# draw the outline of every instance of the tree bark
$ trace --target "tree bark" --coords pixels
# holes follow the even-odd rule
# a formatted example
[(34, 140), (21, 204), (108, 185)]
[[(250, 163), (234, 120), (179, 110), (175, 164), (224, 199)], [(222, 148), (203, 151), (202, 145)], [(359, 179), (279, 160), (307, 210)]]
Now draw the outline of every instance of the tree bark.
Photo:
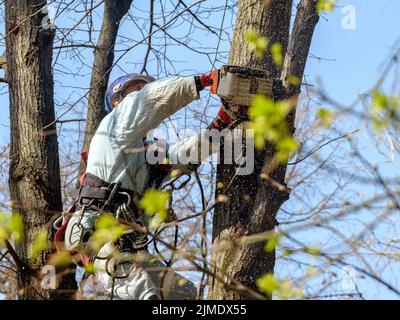
[[(286, 164), (270, 167), (275, 151), (273, 146), (267, 144), (264, 150), (260, 151), (255, 150), (255, 168), (253, 174), (246, 176), (235, 176), (235, 165), (223, 165), (223, 158), (217, 170), (217, 186), (225, 186), (231, 185), (227, 192), (219, 188), (216, 193), (224, 192), (229, 200), (217, 206), (214, 213), (213, 228), (212, 263), (215, 267), (213, 271), (225, 276), (228, 282), (232, 280), (238, 281), (245, 286), (257, 291), (256, 280), (265, 273), (274, 273), (275, 252), (268, 252), (264, 251), (265, 241), (241, 247), (228, 245), (241, 237), (272, 230), (276, 225), (275, 217), (280, 207), (289, 197), (289, 191), (285, 185)], [(318, 16), (315, 9), (316, 1), (302, 0), (298, 10), (292, 36), (289, 43), (290, 21), (292, 9), (292, 1), (272, 0), (268, 1), (242, 0), (239, 4), (235, 32), (230, 55), (229, 63), (237, 65), (263, 69), (270, 72), (271, 76), (277, 79), (282, 77), (286, 92), (275, 97), (277, 100), (297, 95), (299, 87), (289, 85), (289, 79), (291, 75), (302, 78), (315, 25), (318, 20)], [(279, 70), (274, 63), (268, 47), (265, 56), (261, 59), (257, 59), (247, 46), (244, 35), (249, 29), (253, 29), (269, 40), (269, 46), (277, 42), (281, 43), (285, 57), (283, 70)], [(209, 295), (209, 299), (246, 299), (246, 297), (236, 292), (226, 290), (225, 284), (211, 278)], [(295, 107), (287, 118), (290, 134), (294, 134)], [(261, 173), (267, 174), (268, 178), (260, 177)], [(245, 129), (247, 124), (243, 123), (241, 127)]]
[[(28, 248), (34, 241), (38, 232), (50, 219), (53, 215), (62, 211), (58, 146), (53, 97), (53, 76), (51, 68), (54, 30), (42, 27), (42, 22), (46, 15), (45, 10), (40, 10), (48, 4), (43, 0), (6, 0), (5, 5), (7, 77), (9, 84), (9, 95), (11, 134), (11, 159), (9, 177), (9, 183), (13, 212), (21, 214), (24, 221), (25, 241), (17, 246), (17, 252), (22, 261), (30, 268), (38, 270), (45, 264), (49, 251), (43, 252), (38, 259), (34, 259), (28, 252)], [(18, 280), (19, 294), (20, 299), (32, 299), (51, 298), (59, 293), (46, 291), (41, 287), (39, 279), (20, 268)]]
[[(94, 52), (94, 60), (91, 78), (86, 123), (84, 142), (82, 151), (88, 151), (92, 137), (101, 121), (106, 115), (104, 99), (109, 80), (109, 76), (113, 66), (114, 56), (114, 50), (121, 20), (128, 12), (133, 0), (119, 0), (121, 1), (106, 0), (104, 9), (103, 20), (97, 47)], [(80, 176), (85, 170), (85, 164), (81, 160), (79, 171)], [(79, 181), (77, 181), (77, 187), (79, 187)]]
[(319, 20), (319, 16), (316, 10), (316, 0), (302, 0), (297, 8), (297, 12), (287, 51), (284, 62), (283, 69), (281, 76), (285, 87), (292, 95), (297, 93), (299, 91), (300, 85), (294, 85), (290, 83), (290, 77), (293, 76), (301, 80), (303, 76), (313, 36), (315, 28)]

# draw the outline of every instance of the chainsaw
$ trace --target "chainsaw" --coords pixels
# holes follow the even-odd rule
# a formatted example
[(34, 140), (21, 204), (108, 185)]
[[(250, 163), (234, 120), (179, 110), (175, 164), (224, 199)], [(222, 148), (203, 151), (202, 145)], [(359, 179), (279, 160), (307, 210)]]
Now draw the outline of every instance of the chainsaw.
[(273, 79), (269, 73), (263, 70), (231, 65), (226, 65), (212, 72), (211, 77), (213, 83), (211, 87), (210, 92), (219, 96), (223, 102), (226, 102), (232, 110), (245, 106), (250, 106), (255, 95), (260, 94), (264, 95), (273, 99), (275, 98), (276, 84), (281, 81)]

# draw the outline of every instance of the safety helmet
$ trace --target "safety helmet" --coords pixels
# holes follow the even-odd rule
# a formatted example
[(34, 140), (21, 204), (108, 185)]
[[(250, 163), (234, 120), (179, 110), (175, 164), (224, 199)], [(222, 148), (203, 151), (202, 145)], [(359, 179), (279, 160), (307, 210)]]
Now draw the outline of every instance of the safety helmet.
[(105, 99), (105, 108), (108, 113), (112, 112), (113, 106), (113, 99), (118, 95), (122, 94), (127, 87), (131, 84), (136, 81), (143, 81), (147, 83), (150, 83), (156, 80), (156, 79), (150, 76), (133, 73), (123, 76), (122, 76), (117, 79), (110, 84), (106, 92)]

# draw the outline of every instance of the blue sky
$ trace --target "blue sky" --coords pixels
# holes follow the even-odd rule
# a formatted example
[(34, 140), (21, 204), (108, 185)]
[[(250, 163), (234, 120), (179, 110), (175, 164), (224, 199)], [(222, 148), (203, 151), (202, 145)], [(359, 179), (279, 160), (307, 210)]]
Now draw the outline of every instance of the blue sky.
[(341, 23), (344, 15), (338, 7), (333, 14), (324, 15), (317, 27), (311, 51), (316, 56), (328, 59), (334, 59), (334, 61), (323, 61), (319, 62), (313, 59), (309, 59), (306, 73), (312, 78), (321, 77), (328, 92), (336, 99), (344, 103), (353, 101), (358, 91), (362, 92), (371, 88), (382, 70), (381, 65), (388, 56), (394, 43), (400, 35), (396, 27), (398, 23), (398, 14), (400, 7), (400, 2), (395, 0), (354, 0), (352, 1), (339, 1), (338, 5), (352, 5), (356, 10), (356, 28), (352, 30), (346, 30), (342, 28)]
[[(351, 103), (356, 99), (358, 94), (364, 93), (371, 89), (376, 82), (383, 69), (383, 63), (387, 61), (393, 51), (393, 45), (400, 35), (396, 27), (398, 23), (398, 13), (400, 9), (400, 2), (395, 0), (374, 1), (370, 0), (355, 0), (351, 1), (338, 1), (339, 6), (351, 5), (355, 7), (356, 21), (356, 29), (344, 30), (341, 23), (345, 16), (342, 12), (341, 8), (337, 8), (334, 13), (323, 15), (317, 27), (310, 53), (323, 59), (320, 60), (310, 57), (306, 70), (307, 81), (312, 84), (321, 83), (328, 94), (335, 100), (345, 105)], [(361, 290), (367, 292), (365, 298), (379, 298), (398, 299), (398, 297), (381, 286), (374, 284), (365, 279), (358, 279), (357, 284)], [(363, 147), (363, 154), (373, 162), (379, 160), (380, 156), (373, 147), (369, 145), (368, 134), (362, 130), (359, 135), (358, 144)], [(313, 239), (316, 243), (325, 241), (329, 243), (332, 239), (327, 238), (318, 231), (306, 232), (300, 238), (305, 239)], [(363, 125), (356, 121), (348, 119), (348, 122), (342, 123), (340, 127), (352, 129), (365, 129)], [(359, 193), (374, 194), (377, 190), (372, 186), (357, 185)], [(372, 218), (368, 212), (362, 212), (361, 216), (355, 218), (367, 221)], [(395, 270), (389, 269), (384, 277), (393, 281)], [(393, 167), (382, 167), (383, 171), (393, 177)], [(346, 229), (351, 227), (338, 222), (339, 230), (346, 234)], [(388, 233), (387, 229), (380, 229), (379, 233)], [(372, 265), (379, 263), (375, 260), (371, 260)], [(288, 273), (297, 271), (292, 269)], [(326, 152), (330, 151), (329, 147)]]
[[(371, 88), (382, 71), (382, 65), (392, 51), (392, 46), (400, 36), (397, 26), (400, 9), (400, 0), (343, 0), (338, 2), (339, 7), (332, 13), (324, 14), (317, 27), (311, 49), (311, 54), (322, 59), (310, 58), (307, 65), (306, 72), (307, 82), (314, 84), (320, 80), (327, 92), (336, 100), (344, 104), (352, 103), (359, 93), (363, 93)], [(210, 70), (210, 64), (205, 57), (192, 55), (183, 50), (179, 46), (169, 48), (170, 57), (177, 61), (176, 69), (187, 75)], [(8, 119), (8, 98), (4, 93), (0, 98), (1, 113), (0, 124), (0, 140), (1, 144), (9, 142)], [(57, 72), (56, 79), (56, 97), (61, 100), (70, 93), (60, 88), (60, 82), (88, 87), (88, 77), (78, 78), (64, 77)], [(342, 21), (345, 17), (340, 8), (349, 4), (355, 8), (356, 20), (355, 29), (345, 30), (342, 26)], [(144, 47), (134, 51), (125, 59), (121, 63), (122, 68), (128, 71), (138, 71), (138, 67), (132, 65), (132, 61), (140, 62)], [(365, 297), (394, 298), (389, 292), (380, 288), (378, 296), (375, 294), (376, 286), (362, 280), (360, 285), (369, 293)], [(220, 25), (223, 12), (213, 14), (212, 21), (206, 21), (216, 26)], [(207, 46), (214, 48), (217, 44), (217, 40), (213, 35), (198, 41), (208, 41)], [(220, 45), (220, 50), (229, 50), (229, 42), (226, 38)], [(67, 17), (61, 17), (57, 24), (63, 27), (69, 23)], [(142, 1), (137, 3), (133, 4), (143, 10), (147, 10), (147, 4)], [(375, 151), (366, 147), (369, 156), (373, 158), (378, 156)], [(308, 232), (305, 236), (317, 240), (320, 235)], [(359, 124), (350, 122), (342, 124), (346, 127), (354, 128)], [(93, 59), (90, 51), (85, 54), (89, 65)], [(128, 26), (124, 26), (120, 32), (128, 35), (130, 31)], [(119, 69), (115, 69), (112, 76), (117, 76), (123, 72)], [(80, 104), (76, 111), (84, 112), (84, 104)], [(66, 63), (70, 68), (74, 70), (74, 62)], [(364, 192), (375, 192), (370, 188), (366, 187)], [(225, 25), (230, 26), (230, 20), (228, 16)], [(79, 90), (72, 95), (79, 98)], [(154, 65), (150, 65), (150, 70), (156, 70)], [(61, 113), (64, 107), (60, 107), (57, 114)], [(184, 34), (185, 30), (177, 29)], [(83, 75), (87, 70), (81, 70)], [(118, 46), (123, 47), (123, 43)], [(220, 66), (222, 62), (216, 65)]]

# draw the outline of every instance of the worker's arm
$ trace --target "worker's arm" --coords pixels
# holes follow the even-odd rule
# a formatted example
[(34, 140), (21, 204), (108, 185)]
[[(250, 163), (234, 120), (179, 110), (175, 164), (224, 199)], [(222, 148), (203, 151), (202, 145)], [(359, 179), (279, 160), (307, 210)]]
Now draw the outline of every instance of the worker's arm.
[[(171, 145), (168, 149), (168, 159), (175, 169), (176, 168), (188, 169), (195, 168), (210, 156), (210, 155), (219, 151), (221, 138), (225, 134), (231, 134), (231, 131), (223, 131), (234, 122), (240, 121), (240, 118), (234, 113), (226, 109), (226, 106), (221, 106), (220, 110), (207, 129), (196, 135)], [(242, 111), (247, 113), (247, 109)]]
[(212, 154), (218, 151), (219, 146), (214, 141), (210, 141), (210, 137), (209, 132), (203, 130), (202, 132), (194, 136), (187, 138), (172, 145), (168, 149), (168, 158), (169, 162), (174, 168), (189, 169), (194, 168), (208, 158)]
[(194, 76), (189, 77), (172, 77), (165, 80), (153, 82), (144, 86), (142, 90), (127, 95), (119, 105), (113, 110), (114, 118), (112, 130), (114, 139), (119, 145), (126, 146), (145, 137), (150, 130), (155, 128), (165, 119), (194, 100), (199, 98), (199, 85), (196, 81)]

